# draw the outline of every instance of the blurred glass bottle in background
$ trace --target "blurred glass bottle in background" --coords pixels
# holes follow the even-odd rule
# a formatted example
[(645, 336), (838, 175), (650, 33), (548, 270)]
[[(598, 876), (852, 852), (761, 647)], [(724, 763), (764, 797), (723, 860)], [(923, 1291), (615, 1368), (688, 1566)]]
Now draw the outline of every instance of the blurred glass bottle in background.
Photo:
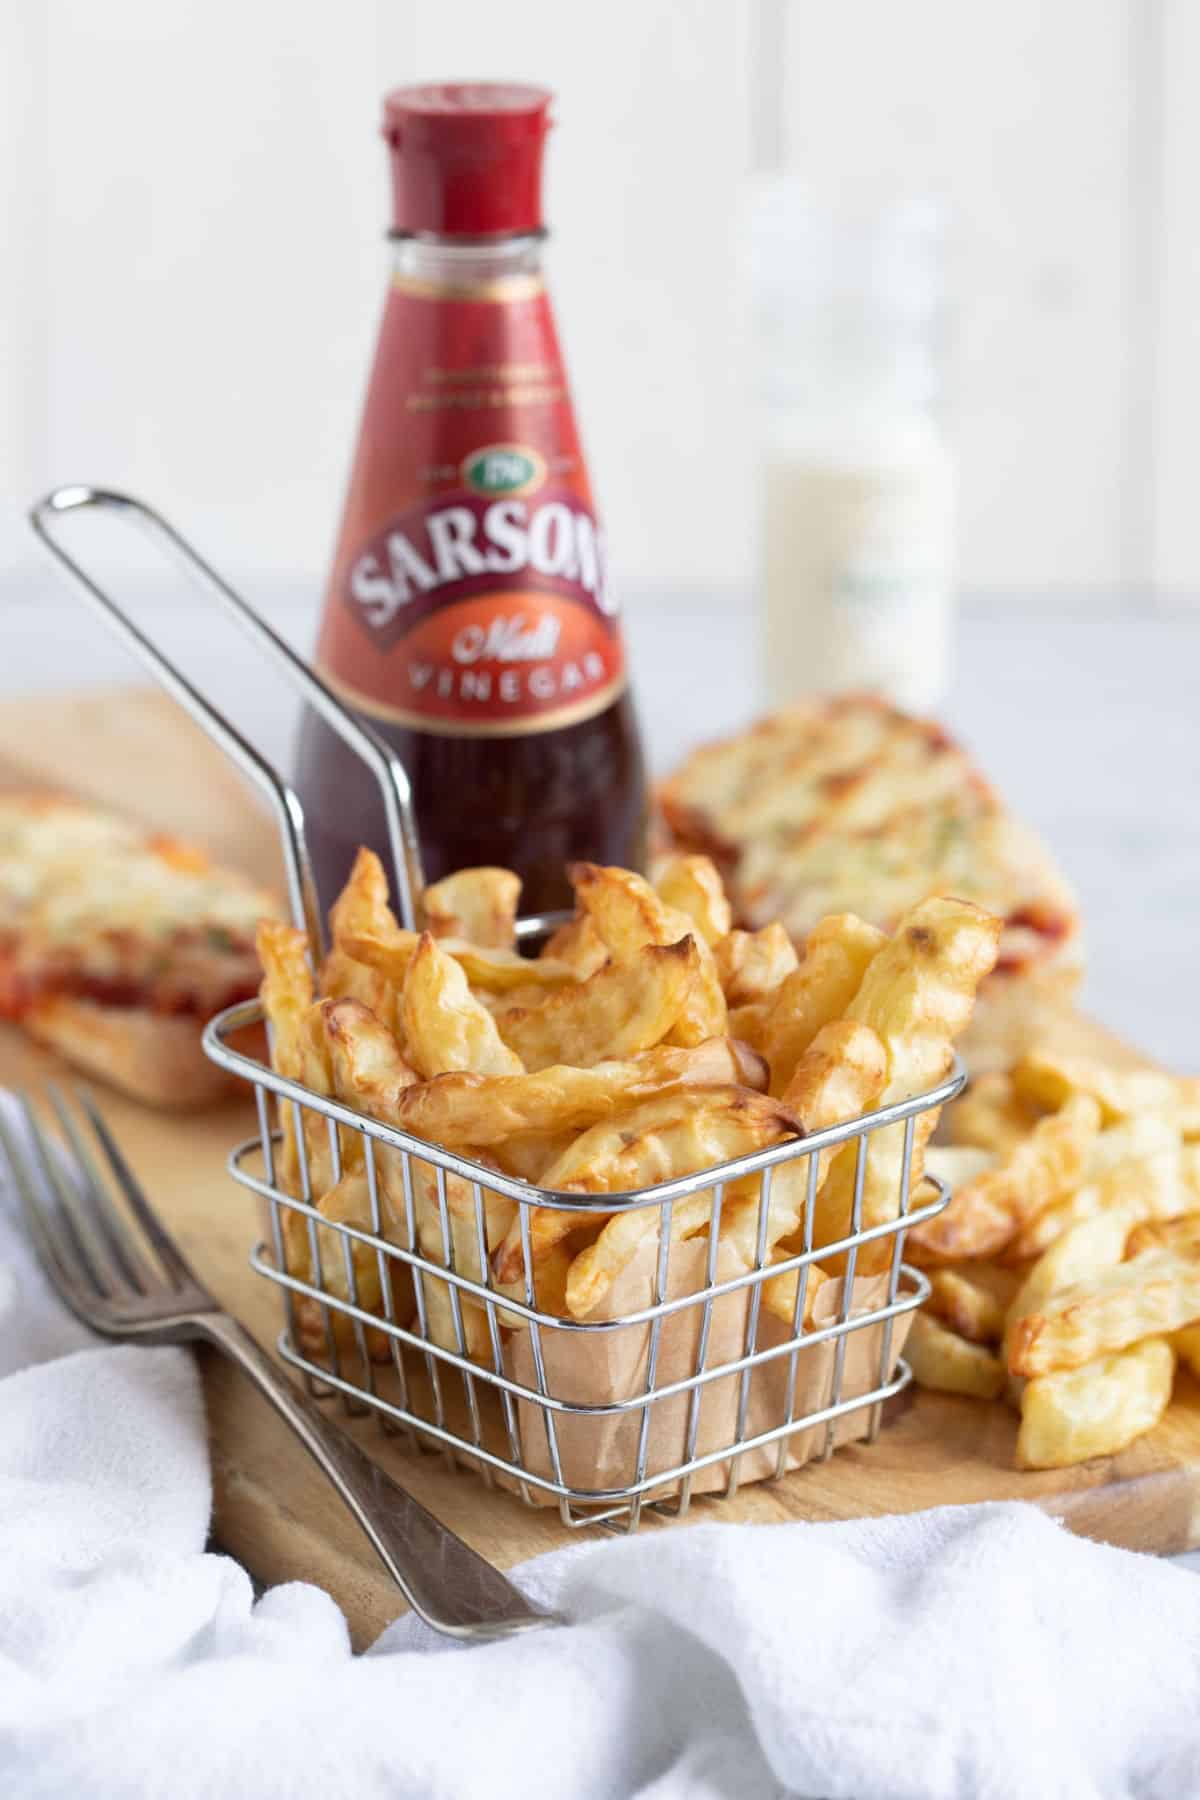
[(753, 327), (760, 418), (761, 588), (767, 693), (773, 706), (808, 693), (870, 688), (912, 710), (932, 708), (946, 689), (952, 601), (956, 473), (939, 418), (943, 243), (937, 209), (927, 202), (850, 210), (819, 205), (793, 176), (759, 177), (752, 195), (750, 235)]

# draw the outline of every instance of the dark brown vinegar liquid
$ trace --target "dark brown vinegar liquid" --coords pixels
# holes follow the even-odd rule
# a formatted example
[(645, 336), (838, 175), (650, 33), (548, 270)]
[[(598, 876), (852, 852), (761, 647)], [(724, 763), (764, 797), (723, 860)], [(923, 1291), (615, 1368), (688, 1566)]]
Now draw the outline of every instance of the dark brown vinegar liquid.
[[(498, 865), (515, 869), (523, 881), (521, 909), (526, 915), (571, 905), (568, 864), (583, 859), (641, 869), (645, 863), (647, 814), (643, 760), (632, 702), (628, 690), (601, 714), (561, 729), (520, 736), (452, 736), (411, 730), (372, 718), (363, 719), (394, 746), (410, 777), (427, 882), (468, 865)], [(300, 729), (296, 776), (321, 904), (326, 913), (339, 893), (360, 844), (373, 848), (390, 867), (387, 831), (377, 785), (368, 770), (316, 714), (308, 712)]]

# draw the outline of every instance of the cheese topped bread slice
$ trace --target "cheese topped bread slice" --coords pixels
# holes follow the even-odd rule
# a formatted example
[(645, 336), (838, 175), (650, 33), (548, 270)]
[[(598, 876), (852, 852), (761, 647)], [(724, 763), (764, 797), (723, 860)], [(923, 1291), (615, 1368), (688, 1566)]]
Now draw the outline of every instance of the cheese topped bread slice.
[(163, 1105), (195, 1105), (221, 1091), (225, 1080), (204, 1058), (199, 1043), (201, 1024), (226, 1005), (256, 993), (259, 974), (253, 939), (259, 919), (279, 913), (274, 897), (239, 875), (213, 865), (203, 851), (67, 797), (0, 793), (0, 1016), (19, 1021), (32, 1034), (124, 1089)]
[(938, 725), (903, 714), (871, 694), (814, 699), (766, 718), (736, 737), (701, 747), (660, 787), (659, 800), (669, 833), (677, 846), (707, 852), (720, 863), (739, 922), (753, 929), (779, 917), (799, 942), (823, 915), (852, 910), (888, 931), (907, 909), (932, 893), (953, 894), (982, 904), (1005, 919), (997, 970), (1002, 975), (1047, 974), (1075, 979), (1082, 968), (1078, 907), (1069, 888), (1036, 837), (1008, 814), (978, 768)]

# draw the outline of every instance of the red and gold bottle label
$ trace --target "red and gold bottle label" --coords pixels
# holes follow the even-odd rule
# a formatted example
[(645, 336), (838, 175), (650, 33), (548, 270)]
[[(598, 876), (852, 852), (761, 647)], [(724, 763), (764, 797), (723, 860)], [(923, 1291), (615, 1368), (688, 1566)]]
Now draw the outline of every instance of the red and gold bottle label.
[(609, 706), (625, 684), (623, 649), (615, 605), (605, 589), (604, 555), (547, 297), (537, 277), (516, 276), (466, 290), (397, 279), (389, 296), (318, 647), (318, 663), (326, 677), (358, 709), (390, 721), (433, 732), (499, 734), (550, 730), (585, 719)]

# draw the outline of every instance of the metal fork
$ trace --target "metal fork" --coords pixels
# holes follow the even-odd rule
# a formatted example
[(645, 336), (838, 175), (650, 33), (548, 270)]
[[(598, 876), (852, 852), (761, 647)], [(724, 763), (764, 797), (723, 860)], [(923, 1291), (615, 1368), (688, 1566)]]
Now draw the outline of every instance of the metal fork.
[(0, 1145), (10, 1166), (40, 1260), (65, 1303), (83, 1321), (106, 1336), (158, 1345), (204, 1340), (230, 1356), (291, 1427), (345, 1501), (413, 1610), (436, 1631), (461, 1639), (494, 1639), (562, 1621), (533, 1607), (507, 1578), (431, 1515), (303, 1397), (232, 1317), (219, 1309), (155, 1215), (87, 1090), (74, 1092), (110, 1172), (162, 1270), (155, 1269), (111, 1199), (89, 1143), (57, 1087), (47, 1083), (47, 1093), (71, 1153), (71, 1178), (61, 1148), (48, 1137), (26, 1095), (12, 1094), (33, 1151), (22, 1145), (0, 1103)]

